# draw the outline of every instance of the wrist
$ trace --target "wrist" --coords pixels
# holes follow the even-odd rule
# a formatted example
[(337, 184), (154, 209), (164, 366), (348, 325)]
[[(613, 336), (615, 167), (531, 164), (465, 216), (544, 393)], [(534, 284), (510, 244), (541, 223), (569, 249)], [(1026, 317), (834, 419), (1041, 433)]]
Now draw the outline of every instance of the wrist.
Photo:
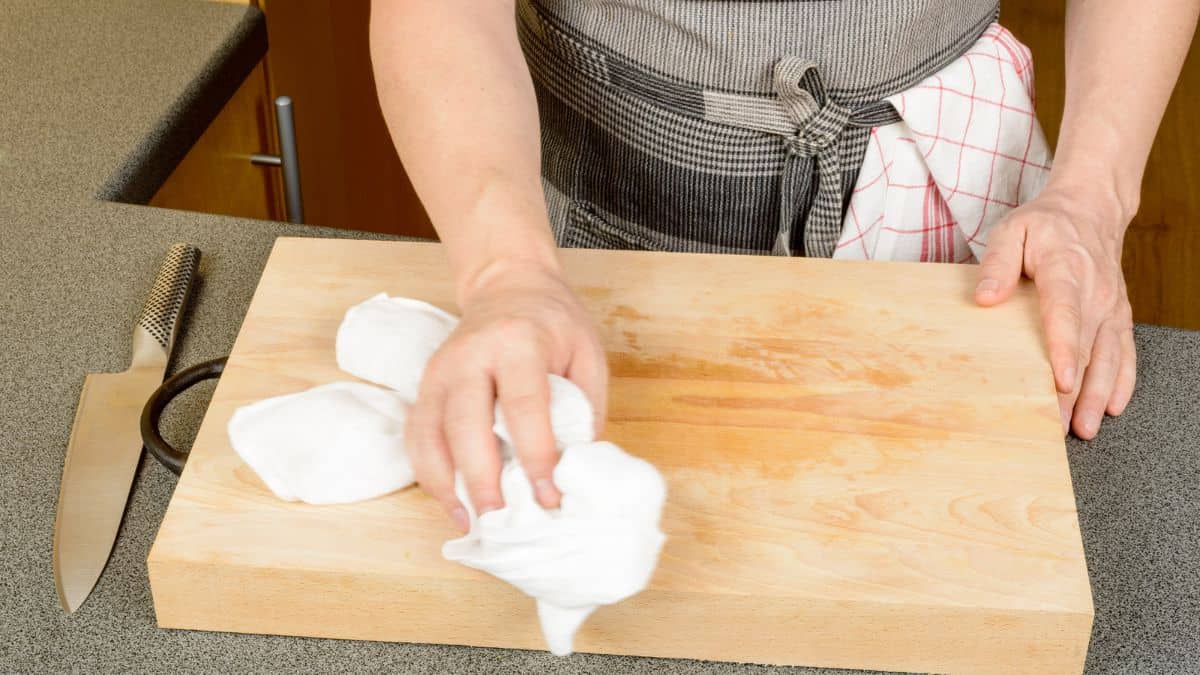
[(1051, 213), (1056, 213), (1061, 217), (1036, 220), (1028, 227), (1035, 228), (1068, 225), (1081, 237), (1097, 242), (1117, 260), (1121, 257), (1124, 237), (1129, 221), (1123, 206), (1112, 192), (1098, 188), (1093, 184), (1080, 184), (1067, 181), (1050, 181), (1036, 199), (1043, 209), (1049, 209)]
[(531, 255), (527, 252), (493, 257), (481, 262), (470, 274), (464, 276), (457, 286), (457, 300), (460, 307), (467, 305), (478, 295), (502, 287), (545, 287), (548, 283), (566, 285), (564, 274), (556, 256)]
[(500, 281), (553, 277), (561, 280), (562, 271), (540, 184), (518, 184), (509, 177), (492, 179), (471, 198), (465, 200), (467, 207), (458, 213), (456, 225), (451, 236), (443, 236), (455, 274), (457, 300), (461, 306), (482, 289), (493, 287)]
[(1141, 184), (1145, 162), (1131, 155), (1120, 129), (1104, 120), (1092, 118), (1083, 124), (1065, 118), (1055, 158), (1045, 190), (1062, 194), (1096, 212), (1099, 221), (1122, 232), (1136, 214), (1140, 203)]
[(1132, 189), (1114, 176), (1097, 171), (1079, 172), (1052, 170), (1050, 178), (1042, 192), (1046, 196), (1071, 204), (1073, 211), (1081, 211), (1090, 215), (1089, 221), (1115, 239), (1120, 239), (1139, 208), (1140, 190)]

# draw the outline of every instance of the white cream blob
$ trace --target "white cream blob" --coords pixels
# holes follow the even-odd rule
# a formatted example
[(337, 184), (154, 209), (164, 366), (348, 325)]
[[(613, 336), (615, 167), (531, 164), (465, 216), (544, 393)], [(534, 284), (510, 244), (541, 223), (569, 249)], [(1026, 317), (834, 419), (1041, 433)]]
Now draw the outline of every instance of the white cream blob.
[(641, 591), (649, 583), (665, 538), (658, 525), (666, 494), (664, 479), (653, 466), (606, 441), (568, 445), (553, 473), (554, 480), (563, 495), (560, 509), (546, 510), (537, 503), (528, 480), (517, 462), (509, 459), (502, 470), (501, 486), (505, 507), (476, 517), (460, 481), (458, 494), (472, 516), (469, 534), (443, 544), (443, 557), (495, 575), (537, 600), (539, 620), (550, 650), (559, 656), (572, 652), (574, 633), (597, 606), (619, 602)]
[(458, 318), (428, 303), (410, 298), (390, 297), (381, 292), (348, 310), (337, 332), (335, 350), (338, 367), (351, 375), (391, 388), (409, 402), (415, 402), (426, 364), (457, 325)]
[(348, 503), (374, 498), (411, 485), (414, 479), (403, 436), (407, 405), (398, 393), (362, 383), (349, 381), (330, 383), (301, 392), (267, 399), (236, 409), (227, 428), (232, 447), (277, 497), (284, 500), (320, 504)]

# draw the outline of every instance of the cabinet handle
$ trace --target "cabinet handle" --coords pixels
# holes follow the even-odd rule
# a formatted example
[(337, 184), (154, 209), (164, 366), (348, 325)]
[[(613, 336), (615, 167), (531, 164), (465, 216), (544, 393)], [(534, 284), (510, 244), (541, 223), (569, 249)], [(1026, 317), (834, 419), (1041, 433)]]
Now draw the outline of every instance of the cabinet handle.
[(256, 164), (282, 167), (288, 220), (293, 223), (302, 223), (304, 218), (296, 138), (295, 132), (292, 99), (288, 96), (279, 96), (275, 100), (280, 155), (260, 154), (251, 154), (250, 161)]

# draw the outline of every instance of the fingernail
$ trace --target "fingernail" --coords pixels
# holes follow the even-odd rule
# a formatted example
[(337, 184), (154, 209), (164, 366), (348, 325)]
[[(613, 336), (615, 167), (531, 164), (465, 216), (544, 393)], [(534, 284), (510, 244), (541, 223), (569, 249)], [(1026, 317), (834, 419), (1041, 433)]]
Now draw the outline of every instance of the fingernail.
[(465, 509), (462, 506), (454, 508), (451, 512), (451, 517), (462, 530), (465, 531), (469, 530), (469, 517)]
[(538, 501), (545, 507), (550, 507), (556, 505), (558, 496), (557, 491), (550, 479), (538, 479), (535, 484), (535, 490)]
[(978, 283), (976, 290), (977, 293), (993, 293), (999, 289), (999, 283), (997, 280), (989, 278), (985, 278)]
[(1093, 433), (1097, 432), (1101, 423), (1100, 417), (1097, 413), (1089, 411), (1084, 413), (1082, 416), (1082, 424), (1085, 430), (1089, 433)]

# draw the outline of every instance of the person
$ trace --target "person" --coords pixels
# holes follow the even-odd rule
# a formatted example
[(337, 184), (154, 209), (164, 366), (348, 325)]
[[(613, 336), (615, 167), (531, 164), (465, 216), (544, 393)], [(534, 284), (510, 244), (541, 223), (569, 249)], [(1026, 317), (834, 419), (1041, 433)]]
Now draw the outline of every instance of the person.
[[(564, 375), (583, 389), (604, 421), (608, 367), (592, 320), (565, 280), (557, 245), (831, 255), (872, 128), (895, 121), (894, 107), (877, 103), (952, 65), (996, 21), (998, 0), (923, 0), (739, 2), (728, 0), (551, 0), (414, 2), (375, 0), (369, 30), (378, 94), (393, 142), (450, 258), (463, 320), (429, 364), (408, 424), (408, 440), (418, 481), (464, 529), (468, 517), (453, 488), (457, 470), (479, 513), (501, 507), (497, 442), (490, 429), (496, 401), (509, 421), (518, 456), (543, 506), (554, 507), (560, 498), (551, 475), (557, 457), (548, 419), (547, 372)], [(1088, 440), (1097, 434), (1104, 414), (1120, 415), (1134, 391), (1136, 365), (1131, 314), (1120, 263), (1124, 231), (1137, 209), (1147, 155), (1196, 26), (1200, 0), (1161, 0), (1152, 10), (1131, 0), (1069, 0), (1066, 18), (1066, 98), (1055, 159), (1038, 194), (1005, 209), (967, 256), (980, 262), (975, 301), (989, 307), (1010, 298), (1022, 274), (1034, 281), (1065, 428)], [(792, 130), (816, 126), (833, 131), (806, 152), (775, 151), (798, 142), (773, 129), (781, 105)]]

